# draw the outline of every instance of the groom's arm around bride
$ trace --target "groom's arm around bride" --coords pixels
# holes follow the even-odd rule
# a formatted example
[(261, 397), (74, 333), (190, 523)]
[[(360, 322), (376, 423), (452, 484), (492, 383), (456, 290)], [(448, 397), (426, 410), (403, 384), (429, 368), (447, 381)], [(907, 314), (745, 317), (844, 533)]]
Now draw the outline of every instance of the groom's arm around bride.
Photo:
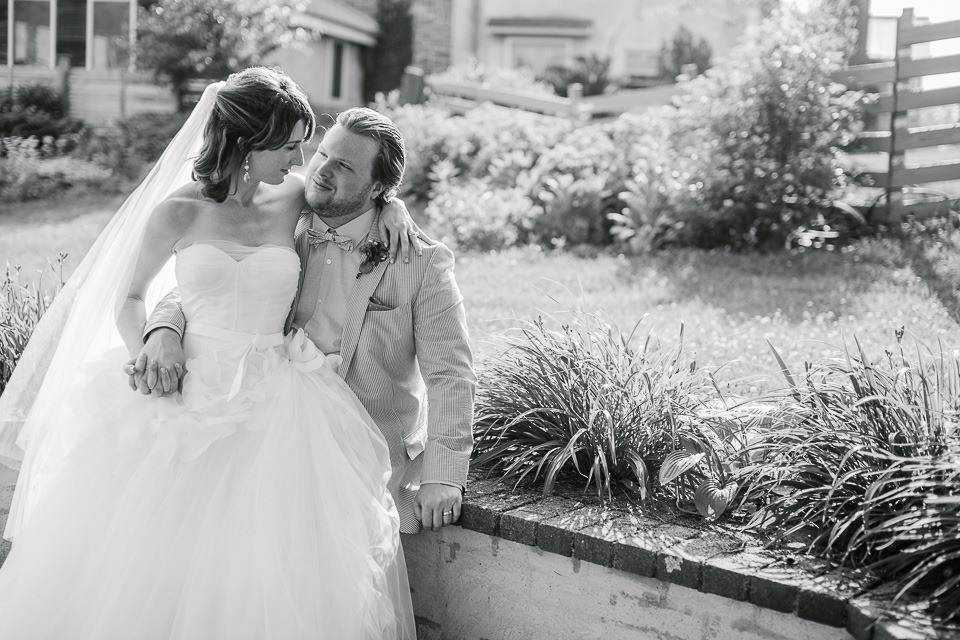
[[(369, 109), (350, 109), (328, 130), (308, 168), (303, 190), (310, 209), (302, 213), (295, 241), (302, 265), (301, 286), (291, 314), (292, 328), (303, 329), (324, 353), (338, 353), (343, 360), (337, 370), (362, 403), (388, 442), (393, 470), (391, 486), (399, 512), (402, 532), (415, 533), (422, 527), (435, 530), (458, 521), (473, 444), (472, 427), (476, 383), (462, 297), (453, 275), (454, 254), (441, 243), (426, 242), (421, 255), (410, 254), (408, 262), (378, 261), (374, 266), (361, 259), (362, 248), (377, 239), (376, 209), (388, 202), (399, 186), (405, 160), (402, 137), (390, 119)], [(138, 361), (138, 371), (172, 371), (184, 360), (180, 342), (185, 322), (178, 298), (168, 296), (152, 314), (144, 334), (149, 337)]]

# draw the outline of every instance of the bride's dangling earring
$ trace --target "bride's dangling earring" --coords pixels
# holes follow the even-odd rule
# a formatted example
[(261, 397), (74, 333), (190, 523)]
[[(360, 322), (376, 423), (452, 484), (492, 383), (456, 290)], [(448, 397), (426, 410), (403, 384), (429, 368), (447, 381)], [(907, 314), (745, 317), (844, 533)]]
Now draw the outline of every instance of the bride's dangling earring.
[(245, 159), (243, 167), (244, 168), (243, 181), (248, 183), (250, 179), (249, 168), (249, 153)]

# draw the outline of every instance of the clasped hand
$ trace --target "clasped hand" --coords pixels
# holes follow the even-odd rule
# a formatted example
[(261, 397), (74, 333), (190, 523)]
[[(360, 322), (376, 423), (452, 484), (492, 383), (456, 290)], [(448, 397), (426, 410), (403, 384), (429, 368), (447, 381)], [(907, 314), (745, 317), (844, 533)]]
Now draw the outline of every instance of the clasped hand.
[(141, 351), (125, 363), (124, 371), (129, 377), (129, 383), (132, 389), (146, 395), (163, 396), (181, 390), (183, 378), (186, 372), (185, 357), (180, 337), (174, 330), (167, 328), (160, 328), (151, 332)]

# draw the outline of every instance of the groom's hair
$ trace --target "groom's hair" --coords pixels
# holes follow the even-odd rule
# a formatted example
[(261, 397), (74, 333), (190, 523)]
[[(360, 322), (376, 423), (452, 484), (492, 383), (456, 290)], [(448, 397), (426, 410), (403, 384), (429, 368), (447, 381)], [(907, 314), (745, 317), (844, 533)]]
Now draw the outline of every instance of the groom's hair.
[(194, 164), (193, 179), (201, 183), (203, 195), (221, 203), (230, 193), (232, 181), (242, 175), (242, 168), (250, 151), (276, 150), (288, 143), (292, 132), (300, 121), (305, 125), (304, 141), (309, 140), (315, 131), (316, 120), (305, 94), (291, 78), (279, 70), (263, 67), (253, 67), (230, 75), (218, 91), (215, 104), (205, 128), (202, 148)]
[(352, 133), (372, 139), (378, 144), (378, 154), (374, 160), (371, 177), (385, 188), (376, 199), (377, 205), (385, 205), (398, 193), (405, 167), (405, 150), (403, 138), (397, 126), (386, 116), (369, 108), (357, 107), (341, 112), (335, 122)]

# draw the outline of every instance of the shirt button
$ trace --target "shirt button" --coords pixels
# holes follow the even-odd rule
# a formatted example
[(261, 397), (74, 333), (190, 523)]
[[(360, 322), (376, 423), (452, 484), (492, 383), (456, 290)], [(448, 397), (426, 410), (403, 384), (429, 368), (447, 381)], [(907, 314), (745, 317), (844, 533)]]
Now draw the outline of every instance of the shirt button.
[(330, 259), (326, 259), (326, 264), (332, 264), (332, 260)]

